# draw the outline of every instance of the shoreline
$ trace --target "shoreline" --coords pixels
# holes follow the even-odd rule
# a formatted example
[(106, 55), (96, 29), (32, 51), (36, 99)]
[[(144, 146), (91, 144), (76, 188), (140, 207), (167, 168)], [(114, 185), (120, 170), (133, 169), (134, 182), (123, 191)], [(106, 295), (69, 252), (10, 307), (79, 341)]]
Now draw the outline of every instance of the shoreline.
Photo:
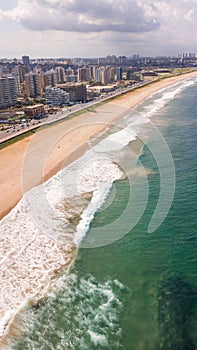
[[(94, 108), (94, 111), (86, 111), (70, 119), (61, 120), (56, 123), (39, 130), (35, 134), (26, 137), (0, 150), (0, 154), (1, 164), (5, 164), (0, 170), (0, 220), (10, 212), (10, 211), (18, 202), (22, 198), (24, 191), (21, 184), (21, 178), (23, 166), (24, 158), (30, 144), (35, 137), (38, 144), (31, 148), (31, 155), (34, 166), (41, 166), (40, 161), (38, 165), (36, 163), (40, 156), (38, 146), (40, 143), (40, 149), (47, 148), (49, 153), (43, 161), (46, 165), (42, 163), (42, 169), (39, 169), (39, 176), (32, 177), (28, 187), (29, 189), (42, 183), (47, 179), (56, 174), (66, 163), (67, 165), (77, 158), (77, 149), (86, 144), (94, 137), (101, 133), (108, 127), (120, 119), (144, 100), (161, 89), (169, 86), (193, 76), (197, 75), (197, 71), (173, 77), (165, 78), (130, 92), (114, 98), (106, 102), (100, 106)], [(33, 174), (37, 175), (35, 169)], [(79, 151), (79, 156), (82, 154)]]
[[(20, 182), (21, 194), (25, 193), (33, 187), (42, 183), (49, 179), (59, 171), (69, 164), (83, 155), (88, 148), (88, 143), (93, 138), (97, 137), (108, 127), (113, 125), (124, 116), (128, 114), (129, 111), (154, 93), (181, 80), (185, 80), (186, 77), (179, 76), (178, 80), (174, 78), (170, 79), (170, 83), (164, 80), (140, 89), (128, 94), (124, 95), (95, 108), (96, 112), (87, 112), (70, 120), (66, 120), (49, 128), (41, 130), (35, 135), (27, 138), (3, 149), (9, 157), (4, 159), (8, 167), (13, 159), (12, 168), (12, 182), (11, 191), (16, 185), (17, 175), (23, 180)], [(64, 245), (58, 244), (43, 233), (38, 231), (32, 222), (32, 230), (35, 230), (33, 240), (29, 226), (24, 228), (24, 234), (20, 232), (21, 228), (18, 223), (10, 236), (9, 224), (6, 233), (8, 236), (10, 247), (20, 234), (22, 237), (17, 255), (9, 247), (6, 253), (2, 254), (3, 258), (1, 264), (7, 265), (6, 271), (11, 275), (10, 280), (6, 279), (8, 290), (12, 290), (12, 275), (13, 271), (14, 284), (13, 293), (18, 291), (18, 287), (17, 271), (21, 272), (32, 271), (39, 268), (39, 276), (33, 276), (33, 284), (30, 283), (29, 276), (25, 276), (24, 295), (24, 299), (33, 297), (37, 295), (39, 299), (47, 290), (47, 288), (43, 290), (41, 285), (35, 287), (37, 292), (32, 293), (37, 278), (38, 282), (41, 276), (46, 283), (50, 288), (50, 282), (61, 268), (68, 268), (73, 261), (72, 257), (76, 254), (77, 248), (72, 240), (72, 231), (69, 237), (64, 240)], [(15, 294), (11, 297), (14, 298), (12, 306), (16, 313), (21, 304), (21, 295)], [(12, 323), (8, 321), (8, 323), (5, 327), (4, 334), (0, 339), (0, 343), (6, 337)], [(2, 227), (7, 225), (9, 215), (1, 221)], [(20, 265), (14, 264), (20, 254)], [(7, 170), (6, 177), (7, 184), (10, 180), (8, 177), (9, 172)], [(29, 256), (33, 257), (30, 262), (26, 261)], [(4, 183), (0, 182), (0, 186), (6, 188)], [(17, 219), (17, 207), (15, 207), (15, 216)], [(41, 256), (40, 260), (35, 262), (38, 256)], [(19, 161), (18, 168), (16, 166), (16, 161)], [(189, 75), (195, 76), (197, 72), (194, 73)], [(18, 308), (14, 308), (15, 303)], [(1, 169), (0, 176), (3, 174)], [(72, 212), (72, 204), (70, 208)]]

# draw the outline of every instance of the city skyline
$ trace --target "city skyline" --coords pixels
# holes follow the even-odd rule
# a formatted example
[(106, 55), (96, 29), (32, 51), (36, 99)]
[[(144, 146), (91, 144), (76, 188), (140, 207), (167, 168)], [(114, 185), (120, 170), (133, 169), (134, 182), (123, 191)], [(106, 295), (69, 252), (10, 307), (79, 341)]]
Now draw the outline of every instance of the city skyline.
[(136, 53), (142, 56), (152, 56), (163, 55), (176, 56), (184, 52), (197, 52), (197, 38), (195, 34), (197, 27), (197, 9), (196, 0), (180, 0), (178, 4), (173, 0), (152, 0), (123, 0), (119, 2), (115, 0), (102, 0), (95, 2), (88, 0), (81, 1), (77, 0), (10, 0), (8, 4), (6, 0), (0, 0), (0, 22), (1, 40), (0, 57), (20, 57), (26, 53), (33, 58), (46, 57), (100, 57), (110, 54), (131, 56)]

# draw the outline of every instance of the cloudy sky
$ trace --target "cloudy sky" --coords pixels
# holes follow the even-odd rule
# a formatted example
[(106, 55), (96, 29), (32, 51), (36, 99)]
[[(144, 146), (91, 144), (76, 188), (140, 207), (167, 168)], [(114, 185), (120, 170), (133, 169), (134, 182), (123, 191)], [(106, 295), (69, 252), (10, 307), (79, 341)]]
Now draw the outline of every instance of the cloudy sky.
[(197, 52), (197, 0), (71, 0), (0, 0), (0, 57), (20, 57), (25, 54), (33, 58), (38, 57), (92, 57), (105, 56), (109, 54), (132, 56), (134, 53), (143, 56), (168, 55), (177, 55), (184, 52)]

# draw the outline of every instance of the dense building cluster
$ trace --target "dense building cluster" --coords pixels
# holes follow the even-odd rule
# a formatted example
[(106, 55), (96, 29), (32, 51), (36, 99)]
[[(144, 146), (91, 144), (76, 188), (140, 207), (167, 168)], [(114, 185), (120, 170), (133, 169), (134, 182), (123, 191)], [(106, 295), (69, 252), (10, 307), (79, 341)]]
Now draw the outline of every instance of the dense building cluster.
[(60, 106), (81, 101), (86, 101), (88, 95), (87, 86), (109, 85), (120, 82), (124, 80), (137, 81), (142, 80), (144, 76), (156, 75), (162, 69), (169, 70), (176, 67), (193, 66), (197, 65), (196, 55), (192, 53), (186, 53), (176, 57), (142, 57), (135, 55), (129, 58), (125, 56), (121, 56), (109, 55), (104, 58), (86, 59), (75, 58), (71, 59), (42, 59), (30, 60), (29, 56), (23, 56), (21, 60), (16, 59), (12, 60), (4, 59), (0, 60), (0, 108), (3, 109), (14, 105), (18, 101), (27, 103), (34, 99), (41, 100), (44, 98), (47, 104), (55, 106)]

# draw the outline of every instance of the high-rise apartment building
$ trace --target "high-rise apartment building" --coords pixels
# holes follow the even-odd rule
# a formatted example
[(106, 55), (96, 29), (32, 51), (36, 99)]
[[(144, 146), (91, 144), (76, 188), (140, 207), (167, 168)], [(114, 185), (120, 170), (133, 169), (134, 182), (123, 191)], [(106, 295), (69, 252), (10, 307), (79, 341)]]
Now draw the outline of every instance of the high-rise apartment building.
[(24, 66), (29, 66), (30, 65), (30, 61), (29, 56), (24, 56), (26, 55), (22, 56), (22, 59)]
[(108, 67), (97, 67), (95, 71), (95, 78), (96, 82), (104, 84), (106, 84), (110, 83), (111, 80), (112, 82), (112, 68)]
[(54, 69), (52, 69), (48, 71), (43, 74), (44, 86), (44, 87), (49, 86), (55, 86), (56, 84), (65, 82), (66, 78), (64, 68), (62, 67), (57, 67)]
[(25, 80), (25, 74), (27, 74), (27, 69), (26, 67), (22, 65), (18, 65), (18, 74), (20, 82), (20, 84), (23, 84)]
[(59, 83), (65, 82), (65, 71), (63, 67), (56, 67), (55, 70), (57, 74), (58, 82)]
[(43, 74), (44, 87), (49, 86), (54, 86), (53, 77), (53, 76), (51, 71), (48, 71)]
[(81, 102), (79, 101), (85, 102), (87, 97), (87, 91), (86, 86), (87, 85), (78, 83), (76, 84), (63, 84), (56, 86), (62, 89), (68, 93), (69, 93), (69, 98), (70, 102)]
[(104, 84), (104, 85), (109, 83), (110, 81), (110, 70), (107, 66), (107, 68), (103, 68), (101, 71), (101, 83)]
[(106, 55), (105, 62), (107, 64), (116, 64), (117, 59), (115, 55), (110, 56), (109, 54), (107, 57)]
[(96, 82), (101, 82), (101, 67), (97, 67), (95, 73), (95, 78)]
[(69, 93), (66, 92), (59, 88), (50, 86), (47, 86), (45, 89), (45, 94), (46, 100), (49, 105), (56, 106), (60, 106), (69, 104)]
[(69, 83), (77, 83), (78, 79), (78, 76), (76, 75), (70, 75), (66, 76), (66, 82)]
[(0, 108), (5, 108), (10, 106), (16, 103), (17, 99), (18, 90), (17, 89), (17, 82), (15, 77), (11, 77), (11, 76), (9, 77), (1, 77), (0, 80)]
[(93, 81), (95, 80), (96, 76), (96, 67), (94, 65), (90, 65), (92, 66), (89, 66), (89, 70), (90, 80)]
[(26, 67), (28, 73), (30, 70), (30, 61), (29, 56), (24, 56), (26, 55), (22, 56), (22, 61), (24, 66)]
[(73, 70), (70, 66), (67, 70), (66, 68), (66, 74), (67, 76), (72, 75), (74, 75), (74, 68)]
[(35, 74), (35, 88), (36, 96), (42, 96), (43, 94), (44, 85), (43, 78), (43, 74)]
[(115, 69), (113, 66), (110, 70), (110, 81), (113, 82), (114, 82), (115, 78)]
[(25, 74), (25, 95), (28, 97), (34, 97), (36, 96), (35, 93), (34, 75), (33, 73), (27, 73), (29, 74)]
[(29, 74), (25, 74), (25, 93), (27, 97), (32, 97), (32, 98), (36, 97), (41, 96), (43, 95), (43, 91), (44, 85), (43, 75), (41, 74), (27, 73)]
[(83, 68), (78, 68), (78, 82), (86, 82), (90, 80), (90, 73), (89, 68), (85, 67), (81, 67)]
[(117, 80), (122, 80), (122, 67), (117, 67), (116, 70), (116, 76)]

